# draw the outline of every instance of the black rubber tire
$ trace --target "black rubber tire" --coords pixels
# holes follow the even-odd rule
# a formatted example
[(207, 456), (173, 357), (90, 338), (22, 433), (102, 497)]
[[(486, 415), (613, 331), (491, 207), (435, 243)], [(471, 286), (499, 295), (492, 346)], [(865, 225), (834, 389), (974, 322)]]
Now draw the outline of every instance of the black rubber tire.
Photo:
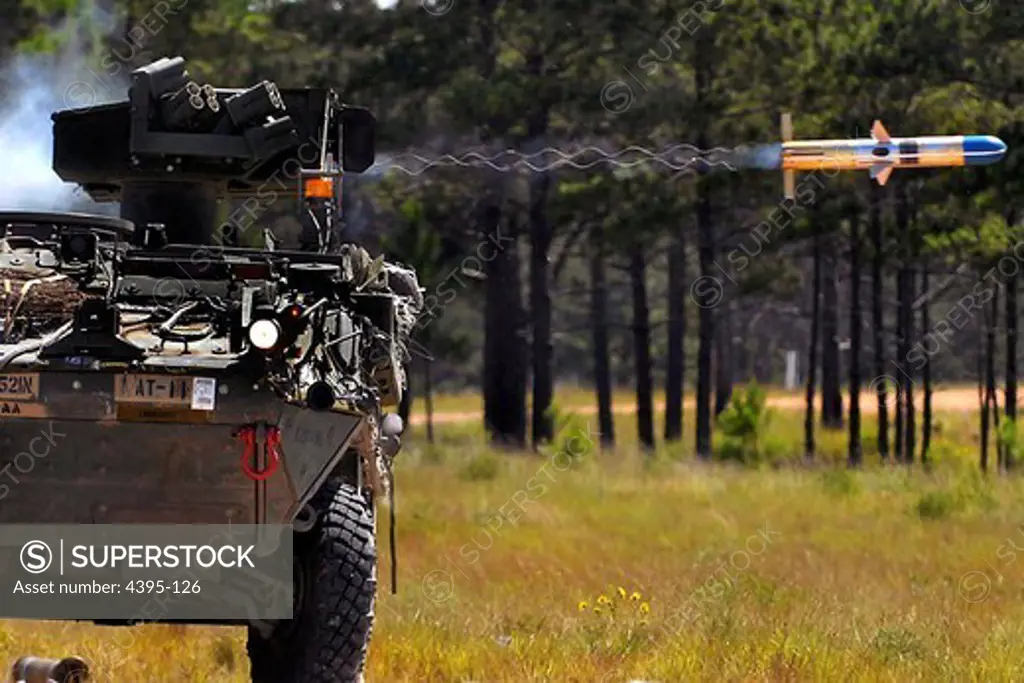
[(253, 627), (249, 627), (248, 648), (253, 683), (355, 683), (361, 679), (373, 626), (376, 589), (376, 555), (374, 522), (371, 503), (351, 485), (332, 480), (324, 486), (313, 501), (314, 508), (321, 513), (315, 529), (295, 537), (296, 572), (305, 572), (305, 588), (296, 587), (297, 601), (294, 620), (279, 623), (270, 638), (265, 638)]

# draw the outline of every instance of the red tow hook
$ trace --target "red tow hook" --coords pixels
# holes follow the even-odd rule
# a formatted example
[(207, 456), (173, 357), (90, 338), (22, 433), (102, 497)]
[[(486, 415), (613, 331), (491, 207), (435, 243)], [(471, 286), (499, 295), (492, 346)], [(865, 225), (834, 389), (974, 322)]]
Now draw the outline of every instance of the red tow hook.
[(241, 468), (246, 476), (252, 481), (264, 481), (274, 474), (280, 465), (281, 455), (280, 451), (281, 439), (279, 427), (266, 425), (265, 451), (268, 461), (266, 468), (262, 470), (255, 469), (252, 464), (257, 454), (257, 426), (250, 425), (240, 428), (236, 434), (243, 442), (244, 448), (240, 460)]

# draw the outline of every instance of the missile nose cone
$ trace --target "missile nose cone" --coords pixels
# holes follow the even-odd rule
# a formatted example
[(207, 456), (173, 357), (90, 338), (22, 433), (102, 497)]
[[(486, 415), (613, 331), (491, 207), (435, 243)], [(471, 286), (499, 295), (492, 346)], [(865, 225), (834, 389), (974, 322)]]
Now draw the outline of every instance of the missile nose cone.
[(1007, 149), (1006, 145), (1000, 138), (992, 136), (970, 135), (964, 136), (963, 149), (966, 165), (985, 165), (995, 163), (1002, 159)]

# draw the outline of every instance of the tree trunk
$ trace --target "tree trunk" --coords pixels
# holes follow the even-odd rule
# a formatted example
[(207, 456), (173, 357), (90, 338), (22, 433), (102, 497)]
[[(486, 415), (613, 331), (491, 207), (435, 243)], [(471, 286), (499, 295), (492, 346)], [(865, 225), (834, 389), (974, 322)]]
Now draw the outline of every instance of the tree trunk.
[(903, 198), (906, 203), (907, 231), (907, 240), (911, 250), (907, 263), (907, 280), (905, 288), (906, 301), (905, 308), (905, 328), (904, 337), (907, 351), (901, 357), (907, 367), (903, 379), (905, 385), (906, 417), (905, 452), (907, 463), (912, 465), (916, 456), (916, 429), (915, 382), (916, 369), (905, 363), (910, 354), (912, 340), (916, 338), (917, 316), (915, 305), (917, 286), (916, 264), (920, 256), (922, 227), (920, 223), (920, 217), (917, 193), (911, 194), (911, 188), (919, 185), (903, 188)]
[(817, 362), (817, 353), (819, 345), (819, 329), (822, 271), (822, 249), (819, 216), (813, 216), (814, 223), (813, 248), (812, 303), (810, 338), (806, 364), (806, 402), (804, 427), (805, 435), (805, 458), (809, 460), (813, 458), (816, 449), (815, 438), (815, 393)]
[[(1015, 427), (1017, 400), (1017, 365), (1016, 361), (1017, 345), (1018, 313), (1018, 294), (1019, 272), (1015, 271), (1006, 283), (1005, 320), (1005, 397), (1004, 401), (1006, 418), (1012, 423), (1010, 427)], [(1014, 465), (1012, 447), (1016, 444), (1008, 444), (1004, 464), (1007, 470), (1012, 469)], [(1012, 209), (1007, 213), (1007, 223), (1012, 229), (1015, 222), (1015, 215)]]
[(429, 357), (424, 360), (424, 400), (426, 423), (427, 437), (428, 443), (433, 444), (435, 440), (434, 436), (432, 383), (432, 361)]
[[(484, 426), (494, 445), (524, 448), (526, 441), (526, 398), (527, 364), (525, 340), (526, 324), (520, 270), (519, 229), (511, 216), (503, 227), (500, 189), (505, 181), (499, 172), (485, 178), (487, 191), (476, 210), (477, 235), (494, 243), (496, 255), (486, 263), (483, 372)], [(496, 27), (496, 16), (500, 3), (496, 0), (483, 0), (480, 4), (480, 77), (485, 81), (491, 77), (496, 67), (500, 49)]]
[(717, 334), (715, 340), (716, 359), (715, 366), (715, 416), (720, 415), (728, 406), (731, 399), (733, 378), (732, 320), (732, 303), (730, 302), (719, 308), (719, 318), (716, 325)]
[(629, 274), (631, 286), (633, 313), (633, 337), (635, 365), (638, 435), (641, 445), (650, 452), (654, 447), (653, 404), (653, 390), (650, 343), (650, 324), (648, 298), (646, 280), (646, 263), (641, 244), (635, 244), (630, 247)]
[(709, 190), (706, 181), (702, 178), (697, 180), (697, 209), (696, 213), (699, 242), (699, 262), (701, 278), (705, 285), (699, 291), (698, 359), (696, 397), (696, 452), (699, 458), (707, 460), (712, 456), (711, 434), (711, 389), (712, 379), (711, 354), (714, 337), (714, 307), (719, 301), (721, 292), (712, 287), (714, 262), (714, 241)]
[(597, 397), (600, 440), (603, 446), (614, 446), (614, 422), (612, 408), (612, 388), (608, 334), (608, 311), (604, 243), (601, 236), (595, 228), (590, 243), (591, 317), (593, 353), (594, 379)]
[[(932, 396), (933, 392), (931, 374), (931, 365), (927, 358), (921, 370), (924, 397), (923, 402), (921, 463), (925, 466), (929, 466), (929, 454), (933, 419)], [(930, 302), (923, 299), (921, 315), (921, 338), (925, 339), (931, 330), (930, 315)], [(922, 280), (922, 298), (928, 294), (930, 285), (930, 275), (927, 266), (923, 269)]]
[(907, 380), (904, 365), (909, 352), (907, 309), (909, 305), (910, 293), (908, 289), (909, 229), (909, 220), (906, 201), (902, 188), (895, 188), (896, 206), (896, 230), (900, 237), (900, 256), (897, 274), (897, 307), (896, 324), (897, 342), (896, 355), (898, 366), (904, 370), (897, 379), (900, 389), (897, 394), (895, 423), (894, 454), (896, 462), (901, 463), (908, 461), (905, 452), (905, 440), (906, 396)]
[(990, 413), (995, 431), (995, 436), (997, 460), (997, 472), (1003, 468), (1002, 455), (1002, 441), (999, 428), (1000, 422), (995, 375), (996, 334), (998, 325), (999, 295), (999, 289), (995, 287), (991, 303), (990, 312), (987, 316), (986, 337), (986, 367), (985, 371), (986, 385), (986, 402), (990, 404)]
[[(906, 403), (905, 410), (905, 460), (908, 465), (914, 463), (916, 447), (916, 421), (914, 397), (914, 389), (915, 383), (912, 376), (904, 374), (902, 378), (904, 383), (903, 395)], [(916, 277), (913, 269), (907, 267), (904, 291), (906, 298), (904, 309), (904, 331), (905, 349), (900, 358), (906, 359), (910, 352), (910, 341), (914, 334), (916, 316), (913, 307)], [(906, 368), (907, 373), (912, 373), (913, 369), (908, 366)]]
[[(779, 344), (776, 336), (772, 333), (767, 342), (767, 353), (754, 353), (755, 374), (755, 378), (758, 383), (763, 385), (774, 384), (776, 381), (775, 360), (780, 353)], [(797, 379), (799, 376), (799, 367), (797, 373)]]
[[(712, 383), (711, 354), (714, 337), (714, 312), (711, 308), (720, 302), (722, 292), (709, 285), (716, 282), (713, 275), (715, 241), (712, 221), (711, 190), (706, 178), (702, 175), (696, 182), (696, 221), (697, 225), (700, 277), (705, 285), (701, 288), (699, 304), (698, 355), (695, 440), (698, 459), (709, 460), (712, 456), (711, 415), (711, 389)], [(714, 77), (714, 43), (708, 31), (697, 31), (692, 52), (694, 81), (694, 111), (698, 113), (696, 144), (701, 149), (709, 148), (710, 117), (704, 115), (706, 102), (711, 95)]]
[(838, 261), (831, 253), (833, 242), (830, 238), (826, 247), (828, 254), (825, 258), (824, 273), (822, 284), (822, 332), (821, 336), (822, 352), (822, 424), (829, 429), (841, 429), (843, 425), (843, 411), (841, 390), (838, 315), (838, 297), (836, 277)]
[[(894, 422), (893, 455), (895, 463), (903, 463), (904, 414), (903, 383), (903, 377), (902, 373), (894, 378), (897, 384), (896, 391), (896, 399), (894, 407)], [(895, 328), (896, 334), (896, 358), (903, 359), (901, 353), (904, 346), (902, 335), (903, 329), (903, 310), (902, 303), (904, 299), (903, 291), (905, 280), (903, 268), (901, 264), (897, 271), (896, 278), (897, 298)], [(903, 369), (903, 365), (897, 364), (899, 368)]]
[(850, 402), (849, 415), (848, 462), (851, 467), (859, 467), (862, 463), (860, 404), (859, 400), (861, 385), (860, 354), (862, 321), (861, 290), (861, 259), (859, 217), (854, 216), (849, 222), (851, 236), (850, 271), (850, 315), (849, 390)]
[(988, 312), (983, 309), (983, 327), (980, 331), (980, 337), (978, 347), (980, 351), (975, 355), (977, 384), (979, 405), (980, 433), (980, 468), (983, 473), (987, 473), (988, 465), (988, 428), (989, 418), (988, 414), (989, 400), (985, 378), (985, 327), (988, 323), (984, 319)]
[(875, 381), (878, 387), (877, 404), (877, 446), (880, 459), (883, 463), (888, 460), (888, 436), (887, 383), (883, 379), (886, 375), (885, 361), (886, 355), (886, 345), (884, 333), (884, 282), (883, 265), (884, 253), (881, 210), (881, 192), (876, 183), (870, 182), (870, 202), (869, 217), (873, 247), (872, 270), (872, 327)]
[(755, 343), (764, 345), (764, 350), (768, 350), (768, 341), (765, 336), (755, 331), (747, 315), (741, 311), (740, 315), (734, 315), (734, 321), (746, 321), (744, 325), (737, 322), (742, 331), (738, 344), (733, 344), (734, 357), (733, 366), (734, 380), (738, 378), (741, 383), (745, 384), (757, 381), (754, 364), (755, 358), (760, 352), (757, 347), (751, 348)]
[(686, 280), (686, 260), (685, 237), (683, 229), (679, 226), (674, 232), (669, 252), (668, 275), (668, 340), (666, 376), (666, 397), (664, 439), (668, 442), (679, 440), (683, 437), (683, 425), (685, 382), (685, 337), (686, 333), (685, 302), (690, 289)]
[(493, 241), (499, 246), (493, 259), (485, 264), (486, 273), (485, 324), (483, 386), (485, 428), (496, 445), (526, 447), (526, 375), (525, 318), (522, 299), (518, 240), (509, 225), (502, 228), (500, 207), (491, 206), (484, 208), (480, 234), (494, 237)]
[[(532, 412), (532, 442), (534, 449), (553, 438), (553, 417), (550, 412), (553, 400), (552, 332), (552, 311), (550, 283), (549, 252), (552, 240), (552, 231), (547, 218), (546, 204), (551, 181), (546, 172), (531, 182), (529, 215), (531, 244), (530, 259), (530, 310), (532, 333), (532, 371), (533, 393)], [(544, 127), (539, 127), (539, 134), (543, 134)]]

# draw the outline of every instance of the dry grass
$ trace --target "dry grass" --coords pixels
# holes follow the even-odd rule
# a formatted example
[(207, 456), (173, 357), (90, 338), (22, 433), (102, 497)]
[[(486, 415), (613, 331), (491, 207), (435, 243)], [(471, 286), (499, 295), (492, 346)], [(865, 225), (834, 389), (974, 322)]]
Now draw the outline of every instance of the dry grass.
[[(1018, 529), (1024, 504), (1024, 484), (1014, 479), (986, 481), (974, 473), (974, 425), (965, 415), (942, 415), (932, 474), (871, 466), (862, 472), (784, 468), (757, 471), (695, 465), (683, 447), (645, 460), (627, 448), (616, 454), (588, 450), (571, 461), (559, 445), (546, 455), (500, 456), (485, 450), (475, 429), (445, 425), (442, 443), (426, 448), (414, 434), (399, 471), (399, 594), (389, 596), (387, 551), (382, 551), (381, 594), (368, 674), (369, 682), (538, 681), (622, 683), (632, 678), (654, 681), (971, 681), (1020, 681), (1024, 649), (1024, 561), (1011, 544), (1024, 550), (1024, 530)], [(151, 683), (248, 680), (241, 633), (234, 629), (153, 627), (131, 630), (7, 621), (0, 628), (0, 659), (28, 653), (84, 655), (101, 667), (100, 681), (136, 680)], [(769, 438), (800, 452), (801, 415), (778, 417)], [(844, 436), (832, 433), (819, 439), (822, 460), (842, 458)], [(865, 430), (868, 463), (873, 461), (871, 424)], [(592, 611), (602, 593), (616, 608)], [(635, 430), (624, 420), (621, 435)]]
[[(482, 419), (482, 400), (478, 393), (464, 392), (437, 396), (434, 400), (435, 421), (440, 424)], [(977, 386), (958, 384), (954, 385), (938, 385), (934, 387), (933, 404), (936, 410), (958, 411), (963, 409), (974, 410), (978, 408)], [(595, 397), (593, 389), (567, 386), (558, 388), (557, 393), (559, 405), (562, 409), (596, 413)], [(764, 387), (770, 404), (783, 409), (803, 410), (805, 403), (804, 388), (788, 391), (780, 387)], [(634, 414), (636, 407), (635, 393), (630, 389), (620, 387), (613, 391), (613, 407), (617, 414)], [(878, 387), (865, 387), (861, 395), (861, 412), (866, 413), (876, 412)], [(425, 420), (423, 404), (419, 402), (412, 418), (415, 425)], [(653, 396), (655, 408), (661, 411), (664, 406), (664, 392), (658, 389)], [(822, 398), (820, 391), (816, 396), (816, 410), (821, 411)], [(686, 405), (691, 410), (694, 405), (694, 396), (687, 396)], [(896, 389), (888, 383), (881, 383), (884, 390)], [(896, 399), (895, 394), (891, 394), (887, 399), (890, 404)], [(849, 400), (844, 391), (844, 402)], [(527, 404), (532, 403), (528, 395)], [(921, 400), (919, 395), (918, 404), (919, 409)]]

